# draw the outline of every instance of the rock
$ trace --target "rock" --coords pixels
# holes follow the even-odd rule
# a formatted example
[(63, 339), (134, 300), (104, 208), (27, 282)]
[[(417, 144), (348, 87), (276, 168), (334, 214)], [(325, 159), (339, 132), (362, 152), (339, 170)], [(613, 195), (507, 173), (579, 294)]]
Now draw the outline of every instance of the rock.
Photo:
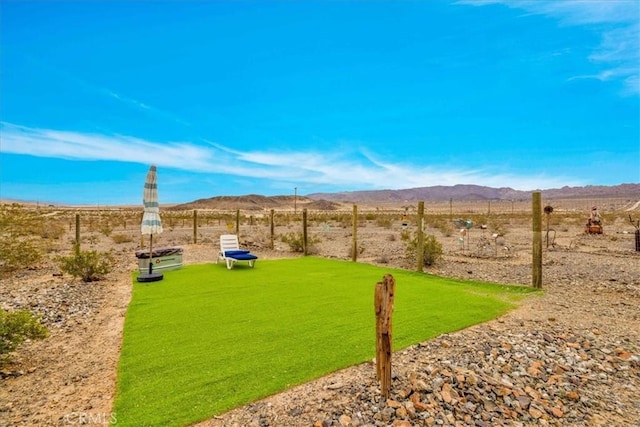
[(544, 412), (534, 407), (530, 407), (529, 409), (529, 413), (534, 419), (538, 419), (542, 417), (543, 413)]
[(339, 417), (339, 424), (344, 427), (349, 426), (351, 425), (352, 421), (351, 417), (349, 417), (349, 416), (344, 414)]
[(401, 403), (395, 400), (389, 399), (388, 398), (386, 402), (388, 407), (396, 409), (396, 408), (400, 408), (402, 405)]
[(397, 408), (395, 414), (397, 418), (399, 418), (403, 419), (407, 417), (408, 413), (405, 407), (404, 406), (400, 406), (402, 407)]
[(452, 402), (451, 391), (451, 387), (448, 383), (444, 383), (441, 391), (442, 397), (442, 398), (446, 403), (450, 403)]
[(563, 416), (563, 412), (560, 408), (556, 407), (552, 407), (550, 410), (553, 415), (557, 418), (561, 418)]

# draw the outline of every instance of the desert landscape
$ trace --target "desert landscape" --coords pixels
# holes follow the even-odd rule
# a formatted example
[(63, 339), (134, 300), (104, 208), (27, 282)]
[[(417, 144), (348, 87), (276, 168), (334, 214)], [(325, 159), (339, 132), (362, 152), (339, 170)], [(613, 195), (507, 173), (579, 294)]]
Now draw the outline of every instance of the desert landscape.
[[(640, 214), (639, 201), (628, 197), (544, 200), (555, 209), (543, 218), (543, 292), (501, 318), (394, 352), (391, 398), (382, 400), (371, 361), (348, 368), (202, 422), (201, 426), (337, 426), (523, 425), (617, 426), (640, 425), (640, 253), (635, 250), (635, 233)], [(140, 236), (141, 207), (65, 207), (28, 205), (22, 209), (45, 224), (37, 237), (45, 254), (36, 264), (4, 274), (1, 279), (0, 304), (5, 310), (27, 309), (39, 315), (50, 332), (49, 338), (24, 343), (1, 372), (0, 425), (22, 426), (117, 425), (118, 414), (112, 412), (123, 324), (133, 284), (131, 273), (139, 267), (134, 252), (148, 247), (148, 238)], [(282, 237), (302, 233), (302, 211), (308, 213), (309, 255), (352, 260), (353, 206), (357, 206), (357, 261), (396, 268), (416, 269), (415, 261), (406, 255), (406, 237), (417, 229), (415, 201), (353, 203), (284, 198), (276, 205), (253, 209), (247, 199), (226, 201), (221, 207), (162, 206), (164, 233), (154, 237), (154, 246), (182, 246), (185, 264), (216, 262), (218, 236), (238, 230), (240, 241), (263, 259), (304, 256)], [(423, 270), (428, 274), (530, 286), (532, 273), (531, 200), (508, 201), (436, 201), (426, 203), (424, 230), (442, 244), (442, 258)], [(74, 246), (76, 217), (79, 221), (82, 250), (110, 251), (115, 260), (112, 271), (98, 282), (85, 283), (61, 272), (55, 257), (70, 254)], [(592, 204), (597, 204), (603, 219), (604, 234), (587, 234), (583, 231)], [(273, 248), (269, 222), (272, 208), (274, 212)], [(462, 234), (459, 221), (470, 221), (472, 225)]]

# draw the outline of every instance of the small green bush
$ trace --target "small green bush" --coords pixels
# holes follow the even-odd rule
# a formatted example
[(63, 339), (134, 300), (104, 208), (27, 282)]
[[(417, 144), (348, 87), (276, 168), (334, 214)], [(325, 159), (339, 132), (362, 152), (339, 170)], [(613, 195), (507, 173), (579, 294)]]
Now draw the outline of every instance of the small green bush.
[(433, 228), (437, 229), (446, 237), (451, 237), (454, 231), (452, 223), (446, 219), (442, 217), (436, 217), (431, 220), (431, 224)]
[(119, 244), (128, 243), (133, 241), (133, 237), (127, 234), (122, 233), (118, 233), (111, 236), (111, 237), (114, 242), (114, 243)]
[(502, 236), (505, 236), (508, 232), (507, 228), (505, 226), (504, 222), (502, 222), (496, 219), (496, 220), (489, 221), (489, 229), (498, 234)]
[(68, 273), (74, 277), (80, 277), (83, 282), (87, 282), (98, 281), (111, 271), (114, 259), (111, 253), (104, 253), (96, 251), (79, 251), (70, 256), (59, 258), (60, 268), (64, 273)]
[(387, 229), (391, 229), (392, 227), (392, 221), (390, 217), (386, 216), (381, 216), (376, 219), (376, 225), (379, 227)]
[(40, 231), (40, 237), (44, 239), (49, 239), (58, 240), (65, 235), (65, 229), (64, 225), (58, 222), (50, 222), (43, 225)]
[[(293, 252), (304, 252), (303, 232), (289, 232), (281, 236), (281, 241), (288, 244), (290, 248)], [(320, 242), (319, 238), (309, 235), (308, 234), (307, 239), (308, 252), (311, 247)]]
[(27, 210), (18, 204), (0, 204), (0, 273), (8, 272), (29, 267), (38, 263), (42, 256), (41, 240), (37, 236), (37, 230), (38, 219), (33, 212)]
[[(430, 266), (435, 264), (442, 257), (443, 253), (442, 245), (436, 238), (434, 235), (426, 234), (424, 235), (423, 256), (423, 262), (425, 266)], [(417, 254), (418, 240), (417, 233), (414, 233), (413, 237), (407, 242), (406, 254), (407, 258), (414, 261), (417, 260)]]
[(113, 230), (113, 227), (108, 220), (101, 220), (99, 224), (99, 230), (104, 236), (108, 237), (112, 234)]
[(40, 318), (25, 310), (8, 311), (0, 308), (0, 366), (2, 366), (11, 360), (9, 354), (27, 339), (43, 339), (47, 337), (48, 331), (40, 322)]

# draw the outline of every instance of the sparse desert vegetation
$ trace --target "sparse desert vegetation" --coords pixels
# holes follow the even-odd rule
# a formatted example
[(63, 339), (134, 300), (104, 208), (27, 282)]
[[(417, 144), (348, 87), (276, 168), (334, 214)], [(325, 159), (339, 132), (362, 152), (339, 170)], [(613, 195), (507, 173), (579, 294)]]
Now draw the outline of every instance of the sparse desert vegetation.
[[(62, 423), (66, 414), (77, 412), (111, 413), (122, 326), (132, 284), (131, 272), (137, 269), (135, 251), (149, 248), (148, 236), (140, 236), (141, 208), (78, 208), (2, 205), (1, 306), (7, 313), (25, 310), (50, 331), (46, 340), (27, 340), (10, 354), (12, 359), (3, 369), (0, 419), (11, 425), (41, 425)], [(597, 200), (604, 220), (604, 235), (586, 235), (583, 229), (592, 200), (553, 200), (554, 212), (543, 220), (544, 296), (537, 301), (525, 301), (521, 308), (499, 320), (443, 337), (397, 355), (398, 377), (393, 386), (393, 397), (406, 410), (410, 405), (402, 390), (412, 390), (422, 399), (433, 396), (432, 409), (417, 412), (414, 418), (394, 411), (385, 422), (413, 419), (413, 423), (426, 422), (426, 412), (437, 418), (445, 415), (442, 390), (422, 391), (412, 389), (412, 378), (434, 378), (447, 367), (437, 360), (455, 360), (459, 367), (486, 375), (499, 375), (491, 351), (493, 347), (499, 356), (502, 346), (538, 345), (529, 341), (539, 334), (547, 334), (557, 347), (572, 350), (575, 341), (593, 368), (613, 369), (605, 379), (574, 387), (555, 396), (563, 415), (559, 418), (543, 404), (541, 419), (579, 425), (604, 420), (611, 425), (624, 425), (621, 420), (640, 420), (640, 410), (632, 403), (638, 389), (638, 344), (640, 288), (639, 254), (634, 250), (634, 228), (629, 219), (640, 215), (628, 199)], [(529, 201), (499, 204), (482, 202), (425, 203), (424, 238), (441, 249), (441, 256), (424, 265), (424, 273), (501, 283), (531, 285), (531, 218)], [(214, 263), (219, 235), (239, 230), (240, 241), (263, 259), (300, 256), (304, 204), (298, 204), (296, 213), (291, 206), (275, 210), (271, 229), (271, 209), (257, 211), (203, 209), (178, 211), (165, 207), (160, 210), (165, 231), (154, 238), (154, 247), (183, 246), (185, 264)], [(249, 425), (256, 416), (273, 425), (339, 424), (340, 415), (347, 415), (364, 424), (383, 416), (384, 403), (376, 411), (371, 407), (359, 407), (353, 396), (375, 390), (375, 380), (368, 377), (368, 366), (358, 366), (270, 398), (268, 407), (258, 403), (212, 420), (209, 425)], [(356, 261), (416, 271), (411, 248), (418, 222), (416, 210), (403, 204), (382, 206), (358, 204)], [(349, 260), (354, 255), (352, 203), (333, 211), (307, 210), (308, 242), (314, 255)], [(83, 282), (83, 273), (75, 274), (60, 265), (60, 258), (75, 259), (77, 239), (81, 253), (111, 254), (110, 271), (104, 271), (97, 282)], [(462, 354), (475, 354), (487, 346), (490, 350), (485, 359), (464, 361)], [(545, 353), (547, 367), (563, 362), (569, 375), (576, 368)], [(317, 407), (310, 403), (324, 392), (333, 396)], [(473, 223), (463, 235), (455, 220)], [(528, 387), (546, 387), (547, 392), (560, 393), (539, 380)], [(583, 394), (577, 402), (565, 397), (573, 389)], [(442, 378), (461, 395), (472, 392)], [(599, 354), (611, 355), (612, 361), (593, 359)], [(534, 419), (514, 411), (515, 420)], [(413, 366), (411, 360), (421, 361), (429, 370)], [(299, 402), (293, 418), (288, 403)], [(586, 339), (599, 353), (582, 346)], [(404, 229), (402, 216), (406, 208), (408, 225)], [(468, 363), (485, 366), (481, 372)], [(326, 388), (340, 381), (342, 387)], [(615, 387), (615, 400), (608, 398)], [(600, 371), (588, 371), (597, 377)]]

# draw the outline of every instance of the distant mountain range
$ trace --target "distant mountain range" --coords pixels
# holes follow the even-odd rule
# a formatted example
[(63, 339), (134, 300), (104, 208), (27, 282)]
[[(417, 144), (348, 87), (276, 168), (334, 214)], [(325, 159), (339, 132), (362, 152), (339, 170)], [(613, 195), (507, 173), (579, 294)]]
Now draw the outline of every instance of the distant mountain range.
[[(331, 210), (338, 209), (341, 203), (368, 203), (372, 202), (383, 203), (422, 201), (446, 201), (451, 199), (459, 201), (500, 200), (530, 200), (532, 191), (519, 191), (508, 187), (496, 188), (473, 185), (455, 185), (453, 186), (437, 186), (395, 190), (382, 190), (324, 193), (314, 193), (303, 196), (284, 195), (276, 196), (266, 196), (253, 194), (241, 196), (219, 196), (177, 205), (170, 208), (175, 210), (198, 209), (217, 209), (230, 210), (234, 209), (253, 210), (275, 209), (284, 207), (291, 208), (295, 206), (320, 210)], [(557, 189), (541, 190), (543, 196), (546, 200), (579, 198), (623, 198), (627, 197), (633, 200), (640, 200), (640, 184), (622, 184), (614, 186), (602, 186), (564, 187)]]
[(266, 196), (254, 194), (240, 196), (220, 196), (204, 199), (199, 199), (195, 201), (183, 204), (173, 206), (169, 209), (176, 210), (205, 209), (210, 209), (233, 210), (237, 209), (246, 210), (254, 210), (275, 209), (284, 207), (291, 208), (298, 206), (315, 210), (334, 210), (340, 207), (338, 203), (325, 200), (315, 200), (307, 197), (290, 195), (284, 196)]
[[(394, 190), (380, 190), (326, 193), (317, 193), (307, 194), (308, 199), (323, 200), (338, 202), (387, 202), (455, 200), (521, 200), (530, 199), (532, 191), (521, 191), (506, 187), (496, 188), (474, 185), (456, 185), (452, 186), (436, 186)], [(602, 186), (564, 187), (557, 189), (540, 190), (544, 199), (594, 198), (611, 197), (629, 197), (633, 199), (640, 199), (640, 184), (622, 184), (614, 186)]]

